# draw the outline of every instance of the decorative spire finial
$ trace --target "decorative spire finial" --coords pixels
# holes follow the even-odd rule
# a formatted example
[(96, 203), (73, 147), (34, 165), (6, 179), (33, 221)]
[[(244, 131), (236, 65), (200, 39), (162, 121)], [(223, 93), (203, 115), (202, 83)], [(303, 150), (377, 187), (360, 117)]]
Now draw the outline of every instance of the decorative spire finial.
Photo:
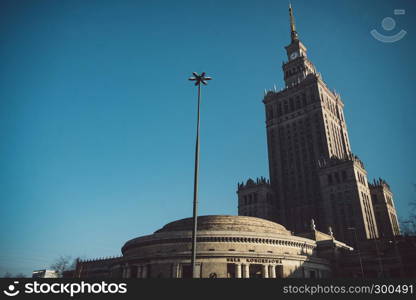
[(293, 12), (293, 10), (290, 2), (289, 4), (289, 8), (290, 22), (291, 36), (291, 40), (293, 41), (298, 39), (298, 35), (296, 31), (295, 22)]
[(329, 235), (333, 238), (334, 238), (334, 234), (331, 226), (329, 226), (328, 231)]
[(314, 231), (316, 230), (316, 227), (314, 219), (311, 219), (311, 230)]

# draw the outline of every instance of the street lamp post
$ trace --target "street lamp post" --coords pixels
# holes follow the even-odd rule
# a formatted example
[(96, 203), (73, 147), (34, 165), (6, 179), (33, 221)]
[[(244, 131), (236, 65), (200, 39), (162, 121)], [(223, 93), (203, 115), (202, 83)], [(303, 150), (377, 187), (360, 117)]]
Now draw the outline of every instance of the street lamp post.
[(195, 86), (198, 86), (198, 95), (197, 118), (196, 146), (195, 149), (195, 159), (194, 182), (193, 207), (193, 220), (192, 243), (191, 265), (192, 267), (192, 278), (196, 278), (196, 259), (197, 227), (197, 223), (198, 195), (198, 185), (199, 163), (199, 151), (200, 145), (199, 140), (200, 118), (200, 113), (201, 91), (201, 83), (207, 85), (207, 81), (213, 79), (209, 77), (205, 77), (205, 72), (203, 72), (199, 75), (195, 72), (193, 72), (194, 77), (189, 78), (190, 81), (195, 81)]
[(358, 245), (358, 241), (356, 232), (356, 228), (354, 227), (348, 227), (348, 230), (350, 230), (354, 231), (354, 237), (357, 250), (357, 252), (359, 259), (360, 266), (361, 270), (361, 275), (363, 279), (364, 277), (364, 272), (361, 256), (360, 251)]

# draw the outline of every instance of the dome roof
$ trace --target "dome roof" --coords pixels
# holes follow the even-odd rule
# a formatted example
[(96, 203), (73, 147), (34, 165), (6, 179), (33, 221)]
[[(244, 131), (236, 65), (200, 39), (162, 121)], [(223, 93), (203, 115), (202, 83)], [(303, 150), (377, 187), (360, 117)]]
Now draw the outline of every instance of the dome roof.
[[(245, 232), (268, 233), (275, 233), (287, 235), (291, 235), (290, 231), (280, 224), (263, 219), (254, 217), (223, 215), (207, 215), (207, 216), (198, 216), (198, 231), (228, 231)], [(155, 233), (161, 233), (181, 231), (191, 231), (193, 227), (192, 218), (186, 218), (169, 223), (162, 228), (156, 231)]]

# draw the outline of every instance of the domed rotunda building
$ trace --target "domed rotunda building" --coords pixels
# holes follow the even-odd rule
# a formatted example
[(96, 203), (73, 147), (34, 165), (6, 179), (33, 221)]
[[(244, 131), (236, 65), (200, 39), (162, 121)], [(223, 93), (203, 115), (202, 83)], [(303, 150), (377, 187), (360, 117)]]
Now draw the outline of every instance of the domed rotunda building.
[[(337, 258), (341, 252), (352, 250), (349, 246), (335, 240), (333, 236), (317, 231), (312, 227), (310, 232), (298, 235), (294, 235), (282, 225), (263, 219), (245, 216), (212, 215), (198, 217), (197, 248), (197, 256), (196, 265), (198, 276), (202, 278), (283, 278), (287, 277), (308, 278), (319, 278), (332, 277), (336, 272)], [(191, 254), (192, 218), (186, 218), (169, 223), (150, 235), (135, 238), (126, 242), (122, 248), (122, 256), (113, 258), (79, 261), (75, 273), (77, 277), (144, 278), (192, 278), (192, 273), (190, 261)]]

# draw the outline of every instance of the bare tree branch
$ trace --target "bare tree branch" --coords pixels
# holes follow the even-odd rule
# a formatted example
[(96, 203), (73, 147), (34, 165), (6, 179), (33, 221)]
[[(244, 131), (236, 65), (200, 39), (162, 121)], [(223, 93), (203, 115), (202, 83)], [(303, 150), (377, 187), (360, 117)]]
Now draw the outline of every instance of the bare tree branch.
[(62, 277), (64, 271), (68, 270), (71, 262), (71, 257), (69, 256), (60, 256), (59, 258), (55, 260), (55, 262), (49, 267), (57, 273), (59, 277)]

